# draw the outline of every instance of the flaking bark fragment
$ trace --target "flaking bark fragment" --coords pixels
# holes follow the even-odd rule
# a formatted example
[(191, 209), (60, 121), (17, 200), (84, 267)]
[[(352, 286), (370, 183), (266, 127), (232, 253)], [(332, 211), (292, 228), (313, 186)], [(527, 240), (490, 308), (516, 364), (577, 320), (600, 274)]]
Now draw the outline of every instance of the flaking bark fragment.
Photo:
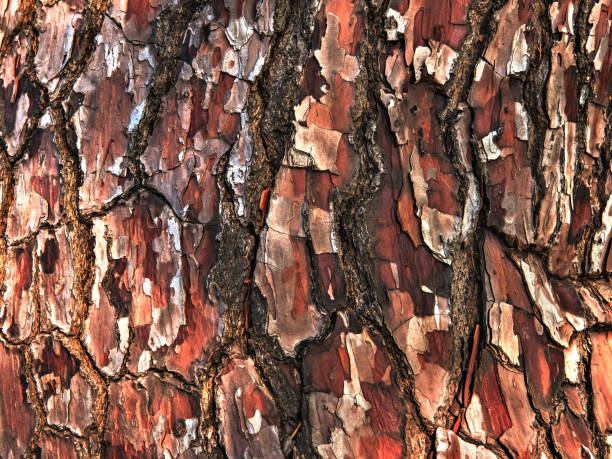
[(156, 0), (0, 1), (0, 402), (0, 457), (237, 457), (354, 458), (422, 457), (541, 458), (608, 457), (612, 449), (612, 343), (612, 217), (610, 0), (414, 0)]

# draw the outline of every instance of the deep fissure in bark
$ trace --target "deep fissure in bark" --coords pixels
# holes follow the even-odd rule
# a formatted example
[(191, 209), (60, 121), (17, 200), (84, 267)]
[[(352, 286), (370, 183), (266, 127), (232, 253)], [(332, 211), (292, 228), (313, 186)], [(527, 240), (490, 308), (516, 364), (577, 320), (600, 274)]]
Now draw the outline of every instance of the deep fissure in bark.
[(612, 357), (612, 172), (610, 147), (612, 126), (609, 0), (466, 0), (447, 2), (388, 0), (194, 0), (149, 4), (104, 0), (41, 2), (8, 0), (0, 20), (0, 368), (0, 392), (9, 394), (0, 406), (0, 457), (408, 457), (608, 457), (611, 449)]

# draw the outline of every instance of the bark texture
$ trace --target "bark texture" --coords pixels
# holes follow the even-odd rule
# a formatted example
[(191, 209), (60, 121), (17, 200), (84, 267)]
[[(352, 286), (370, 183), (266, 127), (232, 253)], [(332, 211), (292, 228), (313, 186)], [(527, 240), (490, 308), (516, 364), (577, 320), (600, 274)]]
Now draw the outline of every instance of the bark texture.
[(611, 0), (0, 0), (0, 458), (34, 457), (425, 458), (612, 458), (612, 331)]

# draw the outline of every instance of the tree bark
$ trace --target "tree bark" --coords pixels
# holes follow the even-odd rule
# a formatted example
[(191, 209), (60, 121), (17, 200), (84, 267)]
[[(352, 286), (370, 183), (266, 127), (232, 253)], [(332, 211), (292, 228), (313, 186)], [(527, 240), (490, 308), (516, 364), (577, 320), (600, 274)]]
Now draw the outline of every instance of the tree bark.
[(610, 0), (202, 0), (139, 2), (132, 0), (0, 0), (0, 135), (0, 458), (32, 457), (427, 458), (543, 458), (612, 457), (612, 217)]

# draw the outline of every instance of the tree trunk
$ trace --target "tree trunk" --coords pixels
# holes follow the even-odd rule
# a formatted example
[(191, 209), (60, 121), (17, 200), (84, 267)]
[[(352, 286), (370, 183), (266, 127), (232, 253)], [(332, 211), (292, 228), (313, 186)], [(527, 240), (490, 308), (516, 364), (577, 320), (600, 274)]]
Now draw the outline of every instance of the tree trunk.
[(610, 0), (189, 0), (185, 2), (118, 0), (0, 0), (1, 86), (0, 109), (0, 284), (0, 457), (420, 458), (612, 457), (612, 224)]

